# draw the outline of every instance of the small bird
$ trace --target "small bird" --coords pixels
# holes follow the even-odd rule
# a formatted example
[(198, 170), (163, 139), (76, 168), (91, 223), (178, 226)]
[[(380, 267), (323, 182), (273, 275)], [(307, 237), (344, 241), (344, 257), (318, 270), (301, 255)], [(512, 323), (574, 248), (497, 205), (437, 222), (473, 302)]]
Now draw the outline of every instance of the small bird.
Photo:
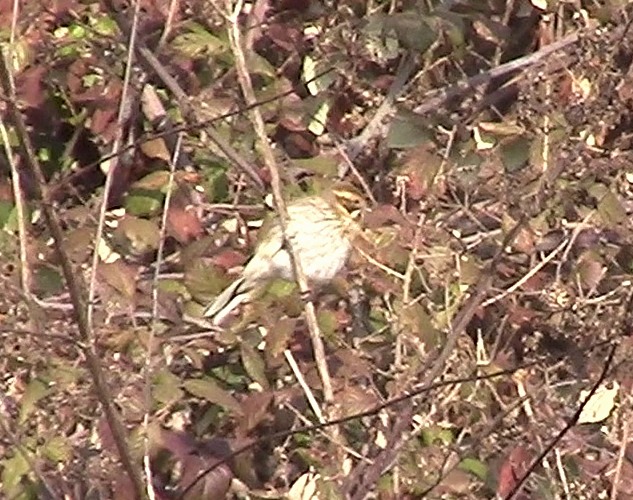
[[(328, 283), (344, 268), (351, 253), (355, 237), (361, 233), (360, 226), (353, 214), (365, 207), (365, 199), (353, 186), (346, 184), (338, 184), (319, 195), (309, 196), (294, 200), (287, 205), (288, 217), (285, 237), (291, 242), (291, 246), (298, 255), (305, 275), (311, 284), (320, 285)], [(215, 325), (221, 324), (231, 311), (241, 304), (252, 300), (265, 283), (276, 278), (294, 280), (294, 269), (287, 244), (285, 243), (279, 218), (275, 217), (268, 227), (262, 227), (262, 235), (253, 255), (244, 268), (240, 277), (223, 291), (216, 298), (205, 310), (204, 316), (211, 318)]]

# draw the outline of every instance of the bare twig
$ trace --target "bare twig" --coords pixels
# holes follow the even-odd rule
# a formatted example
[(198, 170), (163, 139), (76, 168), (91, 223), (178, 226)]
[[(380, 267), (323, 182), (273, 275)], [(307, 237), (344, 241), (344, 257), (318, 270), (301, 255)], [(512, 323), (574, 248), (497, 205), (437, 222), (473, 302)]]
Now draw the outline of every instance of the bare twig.
[(305, 394), (309, 404), (320, 423), (324, 423), (326, 421), (319, 405), (314, 396), (313, 392), (307, 384), (290, 350), (284, 350), (284, 355), (294, 375)]
[(153, 488), (150, 451), (149, 426), (149, 419), (152, 406), (152, 378), (153, 374), (152, 363), (152, 358), (159, 318), (158, 309), (159, 304), (158, 285), (163, 258), (168, 216), (170, 208), (176, 168), (182, 144), (183, 133), (177, 135), (177, 140), (170, 164), (170, 168), (162, 214), (159, 241), (152, 285), (152, 303), (151, 320), (144, 367), (144, 388), (145, 410), (143, 418), (144, 440), (144, 455), (143, 459), (145, 472), (147, 479), (147, 485), (148, 497), (152, 500), (156, 498), (156, 494)]
[[(96, 280), (99, 261), (99, 248), (102, 241), (108, 203), (114, 180), (114, 175), (118, 167), (119, 155), (114, 155), (111, 160), (102, 164), (102, 169), (106, 175), (94, 244), (88, 293), (88, 303), (87, 318), (89, 329), (92, 330), (93, 324), (93, 316), (96, 292)], [(134, 47), (136, 40), (140, 8), (140, 1), (134, 1), (133, 29), (131, 30), (122, 91), (117, 120), (117, 136), (112, 146), (112, 151), (117, 152), (122, 141), (124, 125), (129, 117), (131, 97), (130, 92), (130, 84), (131, 74), (134, 57)]]
[(16, 210), (20, 260), (19, 274), (22, 291), (30, 306), (32, 305), (33, 299), (31, 292), (31, 273), (27, 255), (27, 225), (25, 209), (25, 199), (23, 190), (21, 184), (20, 176), (14, 155), (12, 153), (9, 136), (4, 123), (0, 117), (0, 135), (1, 135), (5, 153), (11, 170), (12, 186)]
[(628, 404), (624, 418), (622, 432), (621, 443), (616, 464), (614, 478), (613, 476), (612, 487), (610, 496), (610, 500), (616, 500), (619, 496), (619, 488), (622, 475), (622, 469), (626, 454), (626, 449), (629, 442), (630, 412), (630, 407)]
[(178, 10), (179, 4), (179, 0), (170, 0), (168, 12), (160, 38), (157, 44), (157, 52), (163, 47), (167, 40), (170, 34), (173, 27), (173, 23), (175, 15)]
[[(17, 164), (11, 149), (11, 144), (7, 130), (2, 119), (0, 117), (0, 132), (6, 156), (10, 167), (13, 192), (16, 210), (19, 243), (20, 263), (19, 274), (22, 291), (27, 301), (29, 309), (33, 304), (33, 297), (31, 293), (31, 282), (32, 278), (29, 264), (27, 256), (27, 225), (25, 207), (25, 199)], [(19, 8), (19, 2), (15, 0), (13, 7), (10, 38), (10, 47), (14, 44)]]
[[(423, 103), (414, 108), (413, 112), (417, 114), (422, 115), (439, 108), (446, 102), (460, 95), (471, 91), (475, 88), (488, 83), (494, 79), (519, 70), (544, 64), (549, 56), (578, 42), (580, 35), (577, 33), (573, 33), (528, 55), (511, 61), (474, 76), (464, 79), (456, 84), (432, 91)], [(388, 126), (388, 118), (393, 114), (394, 108), (390, 107), (389, 112), (384, 113), (374, 124), (359, 136), (349, 141), (346, 147), (349, 157), (353, 160), (367, 142), (377, 137), (385, 137)]]

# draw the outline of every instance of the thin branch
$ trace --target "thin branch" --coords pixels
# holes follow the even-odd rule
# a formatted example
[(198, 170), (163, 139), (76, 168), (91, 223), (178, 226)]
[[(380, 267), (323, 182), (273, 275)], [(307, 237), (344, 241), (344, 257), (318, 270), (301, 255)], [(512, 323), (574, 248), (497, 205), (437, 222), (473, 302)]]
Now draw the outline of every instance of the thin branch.
[(159, 241), (152, 285), (152, 303), (151, 320), (147, 345), (143, 376), (144, 380), (144, 388), (145, 410), (143, 418), (144, 442), (144, 455), (143, 459), (147, 484), (148, 497), (152, 500), (156, 498), (156, 493), (153, 487), (150, 456), (149, 420), (152, 403), (152, 378), (153, 374), (152, 363), (152, 358), (159, 318), (159, 308), (158, 285), (163, 258), (169, 212), (170, 208), (176, 168), (184, 134), (180, 133), (177, 137), (175, 148), (170, 161), (170, 168), (161, 221)]
[[(251, 119), (261, 147), (264, 163), (271, 173), (271, 187), (285, 242), (289, 245), (290, 253), (296, 279), (300, 292), (304, 295), (309, 294), (309, 287), (299, 256), (294, 247), (293, 243), (286, 238), (286, 229), (288, 221), (288, 215), (286, 205), (282, 195), (280, 174), (266, 131), (265, 125), (259, 108), (255, 107), (251, 111)], [(333, 390), (325, 356), (325, 352), (317, 320), (315, 306), (310, 299), (305, 305), (306, 318), (314, 352), (317, 367), (323, 387), (324, 400), (327, 404), (333, 401)], [(237, 18), (242, 3), (238, 1), (230, 21), (229, 36), (232, 50), (234, 54), (239, 82), (247, 105), (254, 103), (256, 99), (241, 42), (241, 33)]]
[(320, 407), (314, 396), (313, 392), (308, 385), (295, 360), (290, 350), (286, 349), (284, 351), (284, 355), (293, 373), (304, 393), (309, 404), (320, 423), (324, 423), (326, 420), (324, 417)]
[(626, 454), (626, 449), (629, 443), (630, 412), (630, 408), (627, 408), (624, 418), (622, 433), (622, 437), (620, 441), (620, 447), (616, 464), (614, 477), (613, 479), (610, 500), (616, 500), (619, 496), (619, 488), (622, 475), (622, 469)]
[(0, 117), (0, 133), (6, 157), (10, 167), (13, 193), (16, 211), (19, 246), (20, 264), (19, 269), (20, 285), (25, 298), (30, 308), (33, 303), (33, 297), (31, 293), (31, 287), (32, 277), (28, 260), (27, 243), (27, 226), (25, 204), (25, 199), (17, 164), (11, 149), (10, 140), (4, 121)]
[[(102, 169), (107, 173), (103, 191), (93, 251), (88, 296), (88, 306), (87, 317), (90, 330), (93, 326), (93, 316), (96, 292), (96, 279), (99, 261), (100, 261), (99, 250), (103, 236), (108, 202), (114, 179), (114, 175), (118, 167), (119, 156), (115, 155), (111, 160), (102, 164)], [(117, 120), (117, 136), (112, 146), (112, 151), (117, 152), (121, 143), (124, 126), (129, 117), (131, 96), (129, 96), (131, 74), (134, 57), (134, 47), (136, 40), (140, 8), (140, 1), (136, 0), (134, 5), (133, 26), (130, 37), (122, 91)]]

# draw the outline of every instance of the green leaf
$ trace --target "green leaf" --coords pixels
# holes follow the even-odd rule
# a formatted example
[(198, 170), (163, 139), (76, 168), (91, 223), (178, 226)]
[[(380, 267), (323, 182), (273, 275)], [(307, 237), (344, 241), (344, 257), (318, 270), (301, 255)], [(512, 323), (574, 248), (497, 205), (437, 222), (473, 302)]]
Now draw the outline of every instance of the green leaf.
[(124, 207), (130, 215), (141, 217), (150, 217), (160, 213), (163, 203), (163, 196), (160, 192), (151, 193), (146, 191), (144, 192), (134, 192), (129, 194), (126, 198)]
[(106, 15), (102, 15), (100, 16), (92, 18), (92, 24), (93, 28), (98, 35), (105, 36), (112, 36), (118, 33), (118, 25), (114, 19)]
[(186, 380), (183, 384), (184, 389), (193, 395), (220, 406), (226, 410), (231, 412), (241, 414), (241, 406), (237, 400), (228, 392), (220, 388), (214, 380), (206, 377), (201, 379), (192, 379)]
[(72, 447), (67, 438), (60, 436), (55, 436), (46, 442), (41, 449), (42, 455), (55, 463), (60, 463), (67, 462), (72, 456)]
[(213, 297), (217, 295), (228, 285), (230, 281), (223, 273), (213, 266), (205, 264), (200, 258), (190, 263), (185, 269), (184, 282), (189, 292), (192, 296), (205, 302), (210, 301)]
[(152, 221), (128, 215), (121, 219), (118, 226), (113, 235), (114, 240), (124, 248), (136, 254), (143, 254), (157, 249), (160, 241), (160, 231), (157, 224)]
[[(84, 374), (81, 368), (67, 364), (59, 364), (56, 366), (52, 366), (47, 370), (43, 376), (50, 382), (54, 382), (57, 388), (61, 390), (65, 390), (78, 381), (80, 377)], [(59, 362), (65, 363), (64, 359)]]
[(454, 441), (454, 437), (453, 432), (449, 429), (437, 426), (432, 426), (423, 430), (421, 434), (422, 439), (424, 443), (428, 446), (432, 445), (438, 442), (444, 445), (451, 445)]
[(259, 351), (246, 342), (242, 342), (240, 348), (242, 363), (247, 374), (265, 390), (269, 389), (269, 383), (265, 373), (265, 363)]
[(46, 266), (39, 266), (36, 271), (35, 276), (35, 280), (39, 293), (49, 295), (60, 293), (64, 287), (64, 281), (59, 271), (53, 268)]
[(504, 142), (501, 147), (501, 157), (506, 171), (510, 173), (518, 171), (526, 166), (530, 157), (530, 148), (531, 144), (530, 140), (524, 137), (520, 137), (515, 139)]
[(14, 209), (14, 204), (8, 201), (0, 200), (0, 229), (10, 229), (7, 227), (5, 228), (5, 225), (8, 226), (8, 221), (9, 221), (11, 216)]
[(316, 136), (321, 136), (325, 131), (327, 123), (327, 120), (331, 106), (330, 102), (326, 100), (327, 101), (322, 102), (317, 110), (311, 118), (310, 122), (308, 126), (308, 130)]
[(69, 28), (68, 32), (71, 37), (77, 39), (83, 39), (87, 37), (87, 31), (85, 27), (83, 25), (79, 24), (72, 24)]
[(306, 170), (312, 173), (324, 176), (331, 177), (336, 176), (338, 169), (338, 163), (336, 159), (330, 156), (321, 155), (315, 157), (303, 159), (293, 159), (292, 163), (300, 169)]
[(474, 475), (479, 479), (483, 481), (487, 480), (488, 474), (488, 467), (484, 463), (477, 459), (471, 458), (465, 458), (459, 463), (458, 468), (462, 470), (470, 473)]
[(163, 370), (155, 376), (152, 388), (152, 394), (153, 400), (164, 405), (181, 399), (184, 394), (180, 386), (180, 380), (178, 377), (167, 370)]
[(407, 333), (415, 336), (430, 346), (434, 346), (441, 336), (440, 333), (434, 326), (431, 318), (422, 305), (417, 302), (405, 307), (401, 307), (399, 314), (402, 330)]
[(158, 170), (160, 171), (155, 171), (149, 174), (136, 182), (132, 184), (132, 188), (137, 189), (141, 189), (151, 191), (159, 191), (166, 192), (166, 188), (168, 184), (169, 180), (170, 173), (165, 170)]
[(226, 166), (216, 164), (203, 170), (205, 179), (202, 185), (206, 196), (206, 200), (210, 203), (215, 203), (227, 200), (229, 193), (229, 184), (227, 174)]
[(420, 15), (415, 9), (403, 12), (394, 14), (386, 18), (384, 26), (385, 32), (394, 31), (402, 47), (422, 53), (426, 51), (438, 38), (438, 34), (435, 28), (427, 21), (428, 17)]
[(386, 14), (377, 13), (367, 17), (367, 22), (362, 31), (365, 50), (375, 59), (379, 61), (384, 61), (396, 58), (400, 54), (399, 45), (397, 37), (385, 32), (385, 25), (387, 18)]
[[(18, 228), (18, 219), (17, 210), (14, 205), (10, 202), (10, 209), (6, 216), (6, 220), (4, 225), (4, 229), (8, 232), (17, 232)], [(26, 220), (32, 219), (32, 211), (27, 204), (24, 216)], [(5, 210), (9, 210), (9, 207), (6, 207)], [(9, 203), (8, 201), (4, 203)]]
[(308, 55), (306, 55), (303, 62), (302, 73), (302, 79), (312, 96), (316, 96), (320, 93), (328, 89), (336, 80), (336, 75), (334, 71), (327, 71), (332, 65), (320, 63), (316, 61)]
[(417, 114), (405, 111), (400, 111), (394, 118), (389, 129), (387, 136), (387, 144), (389, 148), (400, 149), (406, 149), (415, 147), (430, 141), (432, 137), (424, 120)]
[(188, 24), (189, 31), (176, 37), (173, 41), (173, 47), (188, 57), (198, 57), (204, 55), (212, 56), (221, 54), (227, 50), (227, 45), (224, 41), (210, 33), (201, 25), (193, 22)]
[(258, 74), (264, 76), (269, 78), (267, 79), (273, 79), (277, 78), (277, 72), (274, 66), (269, 63), (265, 58), (254, 52), (251, 52), (248, 56), (248, 67), (250, 72), (254, 74)]
[(21, 401), (20, 413), (18, 423), (23, 424), (29, 416), (35, 409), (37, 402), (48, 395), (49, 391), (48, 386), (39, 379), (33, 379), (27, 386)]
[(609, 225), (615, 225), (625, 223), (627, 220), (626, 212), (617, 196), (609, 190), (598, 203), (598, 212), (605, 223)]
[(15, 455), (11, 458), (6, 459), (2, 461), (2, 471), (1, 480), (2, 488), (7, 498), (15, 498), (22, 489), (18, 489), (18, 487), (24, 476), (25, 476), (29, 473), (30, 469), (29, 465), (21, 453), (16, 450)]
[(336, 336), (336, 332), (338, 324), (336, 316), (333, 311), (325, 310), (320, 310), (317, 315), (318, 324), (322, 334), (326, 339), (331, 340), (335, 340)]

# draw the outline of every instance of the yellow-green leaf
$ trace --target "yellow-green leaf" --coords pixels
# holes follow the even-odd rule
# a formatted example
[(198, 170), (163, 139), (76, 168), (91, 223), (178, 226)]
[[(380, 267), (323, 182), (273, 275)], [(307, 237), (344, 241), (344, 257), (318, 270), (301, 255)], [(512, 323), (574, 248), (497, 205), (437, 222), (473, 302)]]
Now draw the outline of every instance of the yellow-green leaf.
[(231, 412), (241, 414), (241, 407), (238, 401), (227, 391), (219, 387), (215, 381), (206, 377), (201, 379), (192, 379), (186, 380), (183, 384), (184, 389), (193, 395), (218, 405)]

